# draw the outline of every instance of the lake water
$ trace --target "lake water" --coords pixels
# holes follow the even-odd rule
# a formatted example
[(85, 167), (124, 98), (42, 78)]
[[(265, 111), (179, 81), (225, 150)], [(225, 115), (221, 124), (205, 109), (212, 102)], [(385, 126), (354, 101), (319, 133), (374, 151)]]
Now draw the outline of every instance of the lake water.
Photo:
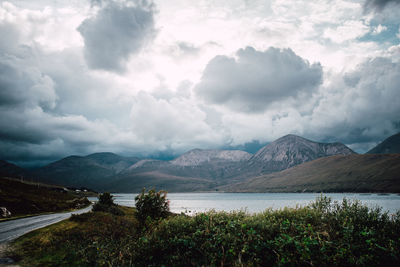
[[(168, 193), (167, 197), (170, 201), (170, 209), (172, 212), (179, 213), (183, 212), (187, 214), (192, 214), (211, 210), (224, 211), (245, 210), (251, 213), (261, 212), (268, 208), (277, 209), (288, 207), (304, 206), (314, 201), (321, 194), (317, 193)], [(384, 194), (386, 195), (374, 194), (342, 193), (327, 193), (323, 195), (333, 198), (332, 200), (341, 202), (345, 198), (351, 200), (358, 200), (370, 207), (382, 207), (384, 211), (388, 211), (393, 214), (400, 209), (400, 195), (396, 194)], [(134, 207), (134, 199), (137, 194), (124, 194), (114, 193), (114, 199), (117, 204)]]

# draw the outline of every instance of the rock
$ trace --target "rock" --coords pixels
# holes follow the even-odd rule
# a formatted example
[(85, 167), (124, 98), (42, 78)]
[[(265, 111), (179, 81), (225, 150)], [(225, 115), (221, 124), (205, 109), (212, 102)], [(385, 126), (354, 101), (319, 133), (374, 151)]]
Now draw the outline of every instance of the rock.
[(6, 218), (11, 217), (11, 212), (5, 207), (0, 207), (0, 218)]

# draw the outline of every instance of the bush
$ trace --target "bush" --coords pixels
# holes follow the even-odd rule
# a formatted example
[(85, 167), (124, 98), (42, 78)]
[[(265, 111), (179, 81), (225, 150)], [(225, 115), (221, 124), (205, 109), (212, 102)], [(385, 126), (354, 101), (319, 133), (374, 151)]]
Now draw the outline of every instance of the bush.
[(270, 209), (262, 213), (251, 215), (244, 212), (214, 212), (200, 213), (193, 216), (178, 215), (155, 221), (150, 225), (146, 224), (145, 229), (135, 217), (141, 216), (143, 223), (164, 216), (149, 216), (154, 213), (142, 208), (164, 205), (164, 213), (159, 211), (155, 214), (168, 214), (168, 204), (165, 191), (156, 193), (153, 189), (147, 193), (143, 190), (136, 200), (140, 213), (126, 207), (111, 206), (125, 211), (126, 216), (116, 216), (102, 212), (77, 215), (66, 221), (32, 233), (18, 240), (17, 257), (26, 258), (27, 266), (389, 266), (400, 266), (400, 212), (392, 215), (364, 206), (358, 202), (345, 199), (341, 202), (334, 202), (329, 198), (321, 196), (315, 203), (302, 208), (274, 210)]
[(100, 194), (99, 199), (99, 203), (105, 205), (110, 206), (115, 205), (113, 201), (113, 196), (108, 192), (104, 192), (106, 193)]
[(169, 213), (169, 203), (167, 199), (166, 200), (167, 192), (165, 191), (161, 191), (157, 192), (153, 189), (149, 190), (146, 194), (144, 187), (142, 191), (138, 196), (135, 197), (136, 208), (137, 210), (137, 217), (142, 224), (149, 218), (152, 220), (157, 220), (161, 218), (166, 218)]
[(124, 215), (124, 212), (118, 208), (118, 207), (113, 201), (113, 197), (110, 193), (106, 192), (105, 193), (99, 195), (99, 201), (94, 205), (92, 210), (95, 211), (107, 212), (116, 215)]

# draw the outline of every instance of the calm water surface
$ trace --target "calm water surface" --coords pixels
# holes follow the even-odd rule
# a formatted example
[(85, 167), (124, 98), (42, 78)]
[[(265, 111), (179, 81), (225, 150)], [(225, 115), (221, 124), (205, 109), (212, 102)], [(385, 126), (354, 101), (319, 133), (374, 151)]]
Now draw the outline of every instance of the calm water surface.
[[(172, 212), (179, 213), (183, 212), (188, 214), (192, 214), (211, 210), (224, 211), (245, 210), (251, 213), (261, 212), (268, 208), (277, 209), (288, 207), (304, 206), (315, 200), (321, 194), (317, 193), (168, 193), (167, 197), (170, 201), (170, 209)], [(383, 208), (383, 210), (393, 213), (400, 209), (400, 195), (396, 194), (389, 194), (385, 195), (373, 194), (341, 193), (327, 193), (323, 195), (333, 198), (332, 200), (341, 202), (345, 198), (352, 200), (358, 200), (370, 207), (374, 207), (378, 206)], [(133, 207), (135, 194), (126, 194), (114, 193), (114, 198), (116, 203), (121, 205)]]

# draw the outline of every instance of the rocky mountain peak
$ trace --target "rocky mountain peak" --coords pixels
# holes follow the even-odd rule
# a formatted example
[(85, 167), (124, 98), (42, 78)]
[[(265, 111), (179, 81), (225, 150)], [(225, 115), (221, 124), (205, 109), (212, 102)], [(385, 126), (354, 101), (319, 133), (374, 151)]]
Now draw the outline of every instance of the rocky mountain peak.
[(185, 153), (179, 157), (169, 162), (175, 165), (182, 166), (196, 166), (213, 161), (219, 161), (234, 162), (247, 161), (252, 155), (244, 151), (238, 150), (208, 150), (194, 149)]
[(250, 165), (261, 165), (264, 172), (272, 172), (282, 170), (296, 165), (322, 157), (334, 155), (344, 155), (355, 154), (352, 150), (346, 146), (340, 143), (320, 143), (312, 141), (296, 135), (290, 134), (280, 138), (260, 149), (250, 160)]

